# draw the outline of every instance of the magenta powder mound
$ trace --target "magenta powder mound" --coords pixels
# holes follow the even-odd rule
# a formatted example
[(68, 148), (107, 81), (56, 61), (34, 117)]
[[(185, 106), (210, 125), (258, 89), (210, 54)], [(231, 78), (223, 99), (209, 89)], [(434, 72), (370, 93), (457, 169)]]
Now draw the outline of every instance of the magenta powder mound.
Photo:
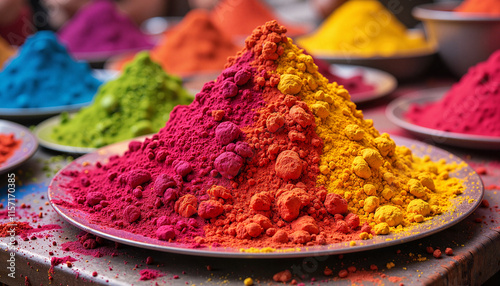
[(61, 28), (58, 34), (60, 39), (67, 47), (70, 52), (75, 54), (84, 53), (104, 53), (111, 52), (150, 49), (153, 45), (148, 37), (134, 24), (130, 18), (119, 11), (117, 7), (112, 1), (106, 0), (96, 0), (89, 4), (81, 8), (73, 18)]
[(412, 105), (406, 114), (406, 118), (413, 123), (425, 127), (449, 132), (490, 136), (500, 136), (500, 49), (490, 56), (488, 60), (470, 68), (467, 73), (446, 93), (442, 99), (436, 102), (424, 105)]

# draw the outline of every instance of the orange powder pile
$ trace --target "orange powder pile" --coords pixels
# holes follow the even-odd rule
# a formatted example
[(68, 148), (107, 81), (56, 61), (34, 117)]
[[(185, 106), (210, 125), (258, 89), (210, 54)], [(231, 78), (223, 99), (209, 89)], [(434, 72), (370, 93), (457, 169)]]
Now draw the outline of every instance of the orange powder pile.
[[(260, 25), (268, 21), (279, 18), (272, 12), (271, 8), (266, 6), (265, 4), (258, 0), (247, 0), (243, 1), (227, 0), (221, 0), (212, 12), (212, 17), (215, 23), (226, 33), (234, 37), (245, 37), (252, 33), (255, 27)], [(289, 35), (293, 36), (306, 33), (306, 29), (302, 27), (292, 25), (285, 23)]]
[(14, 138), (14, 134), (0, 134), (0, 164), (2, 164), (8, 160), (20, 146), (22, 141), (21, 140), (17, 140)]
[(14, 53), (15, 52), (13, 48), (1, 37), (0, 38), (0, 69), (2, 68), (4, 64)]
[(189, 13), (178, 26), (167, 32), (164, 38), (151, 52), (151, 58), (161, 64), (164, 69), (168, 72), (176, 74), (189, 74), (202, 71), (219, 71), (223, 69), (226, 62), (227, 57), (236, 53), (239, 48), (219, 29), (215, 25), (212, 21), (207, 11), (199, 10), (194, 10)]
[(457, 12), (470, 13), (474, 13), (487, 14), (493, 16), (500, 16), (500, 0), (466, 0), (453, 11)]

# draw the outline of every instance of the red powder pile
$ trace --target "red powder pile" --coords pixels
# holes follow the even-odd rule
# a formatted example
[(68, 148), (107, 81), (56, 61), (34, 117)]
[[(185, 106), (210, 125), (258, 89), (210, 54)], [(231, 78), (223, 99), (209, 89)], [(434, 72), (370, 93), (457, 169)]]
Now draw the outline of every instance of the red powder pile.
[(500, 136), (500, 50), (492, 54), (488, 60), (470, 68), (467, 74), (462, 77), (445, 95), (442, 99), (437, 102), (422, 106), (412, 105), (406, 115), (410, 121), (421, 126), (449, 132), (491, 136)]
[(340, 195), (330, 194), (322, 187), (316, 187), (316, 179), (319, 173), (318, 165), (324, 144), (315, 131), (314, 115), (306, 103), (295, 96), (282, 94), (277, 87), (281, 79), (275, 72), (278, 64), (275, 60), (283, 53), (283, 47), (278, 48), (277, 43), (288, 43), (285, 28), (273, 20), (256, 29), (246, 41), (245, 48), (229, 60), (225, 68), (215, 81), (207, 82), (190, 106), (178, 106), (173, 110), (165, 127), (144, 142), (132, 141), (123, 156), (112, 156), (106, 164), (99, 163), (82, 166), (80, 171), (66, 171), (61, 175), (72, 177), (71, 183), (61, 185), (75, 200), (71, 202), (53, 201), (86, 212), (90, 222), (162, 240), (192, 244), (192, 246), (217, 245), (232, 247), (293, 247), (301, 245), (317, 245), (358, 239), (361, 232), (371, 233), (369, 225), (361, 225), (356, 214), (341, 215), (347, 211), (347, 203)]
[(0, 165), (7, 161), (15, 152), (18, 149), (22, 142), (22, 140), (17, 140), (14, 138), (14, 134), (1, 134), (0, 132)]
[[(268, 21), (279, 18), (273, 12), (270, 7), (258, 0), (247, 0), (243, 1), (225, 0), (221, 0), (212, 11), (212, 18), (222, 31), (236, 38), (240, 37), (241, 38), (251, 34), (255, 27), (260, 25)], [(294, 26), (287, 24), (287, 30), (289, 35), (298, 35), (303, 34), (307, 31), (304, 27)]]
[(500, 1), (496, 0), (464, 0), (454, 11), (456, 12), (469, 13), (484, 14), (492, 16), (500, 16)]

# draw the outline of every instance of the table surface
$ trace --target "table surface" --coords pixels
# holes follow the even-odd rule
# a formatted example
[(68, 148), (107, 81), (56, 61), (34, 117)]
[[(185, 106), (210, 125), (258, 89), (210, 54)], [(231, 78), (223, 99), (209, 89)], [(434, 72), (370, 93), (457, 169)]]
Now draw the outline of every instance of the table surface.
[[(366, 285), (412, 285), (416, 284), (443, 285), (480, 285), (500, 270), (500, 199), (498, 195), (500, 182), (500, 152), (470, 150), (439, 146), (459, 156), (474, 168), (485, 167), (488, 173), (480, 175), (486, 187), (485, 199), (489, 201), (490, 207), (477, 209), (472, 215), (450, 228), (426, 238), (386, 248), (342, 255), (321, 256), (287, 259), (233, 259), (200, 257), (159, 252), (127, 246), (115, 247), (113, 243), (89, 250), (83, 248), (76, 237), (82, 232), (61, 219), (47, 202), (47, 187), (55, 172), (69, 162), (68, 156), (40, 148), (34, 156), (19, 168), (11, 172), (16, 174), (17, 217), (21, 221), (26, 222), (34, 228), (25, 235), (16, 237), (15, 256), (15, 278), (9, 277), (6, 267), (0, 267), (0, 281), (9, 285), (23, 285), (27, 280), (33, 285), (201, 285), (243, 284), (244, 278), (251, 277), (255, 284), (273, 284), (273, 274), (289, 269), (297, 282), (309, 285), (325, 285), (335, 283), (341, 285), (361, 284)], [(387, 120), (384, 112), (387, 105), (393, 99), (412, 91), (451, 84), (456, 79), (448, 78), (443, 80), (427, 79), (414, 83), (401, 84), (395, 92), (384, 98), (360, 106), (366, 117), (374, 120), (375, 127), (381, 131), (404, 136), (410, 136)], [(0, 176), (1, 202), (4, 206), (0, 211), (0, 223), (7, 223), (7, 173)], [(443, 250), (449, 247), (455, 252), (452, 256), (443, 255), (440, 259), (435, 258), (425, 250), (429, 246)], [(51, 258), (67, 256), (76, 259), (70, 267), (64, 263), (51, 268)], [(161, 277), (141, 282), (141, 271), (146, 269), (155, 270)], [(339, 278), (338, 271), (353, 266), (357, 269), (345, 278)], [(8, 250), (9, 237), (0, 238), (0, 248)], [(0, 251), (0, 262), (9, 259), (10, 251)], [(325, 267), (332, 269), (334, 274), (328, 276), (324, 274)], [(394, 263), (393, 267), (388, 268), (388, 263)], [(376, 270), (371, 269), (373, 265), (377, 266)]]

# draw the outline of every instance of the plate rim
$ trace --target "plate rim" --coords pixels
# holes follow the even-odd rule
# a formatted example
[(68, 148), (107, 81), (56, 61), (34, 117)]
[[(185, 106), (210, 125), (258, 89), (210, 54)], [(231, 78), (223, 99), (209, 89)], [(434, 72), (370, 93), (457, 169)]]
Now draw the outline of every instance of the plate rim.
[[(90, 153), (95, 151), (99, 148), (87, 147), (81, 147), (65, 145), (59, 144), (55, 142), (52, 142), (43, 137), (44, 133), (53, 131), (54, 127), (58, 125), (60, 121), (61, 114), (49, 118), (41, 122), (34, 128), (33, 133), (37, 138), (40, 145), (45, 148), (55, 151), (73, 154), (77, 154), (82, 155)], [(77, 112), (68, 113), (68, 116), (74, 116)]]
[[(500, 137), (450, 132), (424, 127), (410, 122), (398, 115), (398, 109), (402, 109), (403, 111), (407, 111), (407, 105), (415, 103), (429, 103), (434, 102), (438, 99), (442, 98), (446, 92), (451, 88), (449, 87), (439, 87), (435, 88), (424, 89), (412, 92), (411, 92), (390, 102), (386, 109), (386, 115), (391, 122), (403, 129), (427, 138), (431, 137), (451, 139), (454, 140), (460, 140), (465, 142), (474, 143), (480, 142), (486, 144), (492, 144), (497, 143), (499, 144), (498, 148), (485, 148), (485, 146), (481, 149), (500, 149)], [(435, 142), (438, 143), (456, 146), (463, 146), (450, 143), (449, 140), (444, 142)], [(423, 100), (427, 100), (429, 101), (420, 102)], [(425, 93), (430, 93), (426, 95), (422, 95)]]
[[(233, 258), (264, 258), (268, 259), (283, 258), (292, 258), (331, 255), (343, 254), (363, 251), (377, 249), (400, 244), (426, 237), (439, 232), (452, 226), (462, 221), (475, 211), (479, 206), (484, 196), (484, 186), (478, 174), (467, 164), (464, 168), (469, 177), (468, 182), (474, 182), (470, 185), (472, 194), (476, 194), (471, 185), (476, 185), (479, 197), (473, 204), (469, 205), (467, 211), (458, 214), (451, 209), (449, 213), (458, 215), (453, 220), (430, 230), (426, 230), (422, 232), (414, 233), (413, 235), (397, 238), (398, 234), (393, 234), (396, 238), (388, 241), (387, 238), (392, 236), (381, 236), (380, 243), (365, 244), (360, 239), (360, 244), (355, 246), (351, 246), (349, 241), (341, 243), (328, 245), (331, 247), (335, 246), (343, 248), (337, 249), (329, 249), (324, 246), (312, 247), (305, 246), (292, 252), (283, 251), (279, 251), (269, 253), (257, 252), (243, 252), (239, 249), (231, 248), (232, 251), (228, 252), (226, 247), (216, 248), (209, 247), (199, 248), (180, 248), (178, 244), (174, 247), (165, 242), (159, 241), (162, 245), (158, 244), (147, 243), (116, 236), (105, 232), (106, 227), (101, 226), (98, 230), (91, 227), (95, 225), (87, 221), (87, 225), (80, 224), (70, 216), (72, 208), (68, 213), (68, 209), (61, 206), (54, 202), (57, 197), (53, 193), (59, 186), (56, 180), (66, 169), (80, 162), (89, 162), (88, 157), (92, 156), (96, 156), (106, 148), (127, 144), (131, 140), (126, 140), (97, 150), (97, 151), (78, 158), (59, 171), (52, 180), (48, 188), (48, 198), (50, 203), (56, 212), (72, 225), (78, 228), (110, 240), (137, 247), (170, 253), (208, 257)], [(418, 146), (422, 149), (428, 150), (431, 146), (440, 155), (447, 155), (450, 160), (453, 159), (460, 163), (464, 161), (459, 157), (443, 149), (421, 142), (415, 140), (397, 136), (390, 136), (395, 140), (398, 145), (410, 146)], [(434, 220), (430, 220), (418, 225), (419, 226), (425, 227), (433, 224)], [(106, 155), (108, 158), (118, 153), (111, 153)], [(144, 237), (144, 240), (153, 240), (152, 238)], [(117, 152), (121, 155), (124, 147), (122, 146), (122, 150)], [(461, 203), (465, 203), (464, 199)], [(125, 232), (120, 230), (117, 232)]]
[[(11, 121), (0, 119), (0, 123), (11, 127), (19, 133), (23, 133), (24, 136), (19, 138), (23, 140), (19, 149), (24, 148), (28, 148), (29, 152), (20, 158), (9, 163), (10, 158), (0, 166), (0, 174), (6, 173), (16, 168), (24, 163), (31, 158), (35, 154), (38, 149), (39, 144), (37, 139), (35, 135), (26, 127), (17, 123)], [(28, 138), (29, 140), (24, 139)]]
[[(329, 67), (331, 71), (338, 76), (342, 76), (334, 72), (336, 68), (347, 70), (354, 70), (359, 68), (360, 72), (355, 74), (361, 74), (365, 80), (366, 78), (366, 73), (378, 77), (388, 82), (388, 86), (385, 90), (381, 90), (377, 91), (379, 81), (375, 82), (366, 82), (366, 83), (374, 86), (375, 90), (371, 92), (353, 93), (349, 92), (351, 96), (352, 101), (357, 104), (363, 104), (386, 96), (390, 94), (396, 90), (398, 83), (396, 77), (389, 73), (385, 71), (378, 69), (359, 65), (337, 64), (330, 64)], [(363, 96), (359, 99), (356, 99), (356, 96)], [(369, 96), (365, 94), (370, 94), (372, 93), (375, 95)]]

